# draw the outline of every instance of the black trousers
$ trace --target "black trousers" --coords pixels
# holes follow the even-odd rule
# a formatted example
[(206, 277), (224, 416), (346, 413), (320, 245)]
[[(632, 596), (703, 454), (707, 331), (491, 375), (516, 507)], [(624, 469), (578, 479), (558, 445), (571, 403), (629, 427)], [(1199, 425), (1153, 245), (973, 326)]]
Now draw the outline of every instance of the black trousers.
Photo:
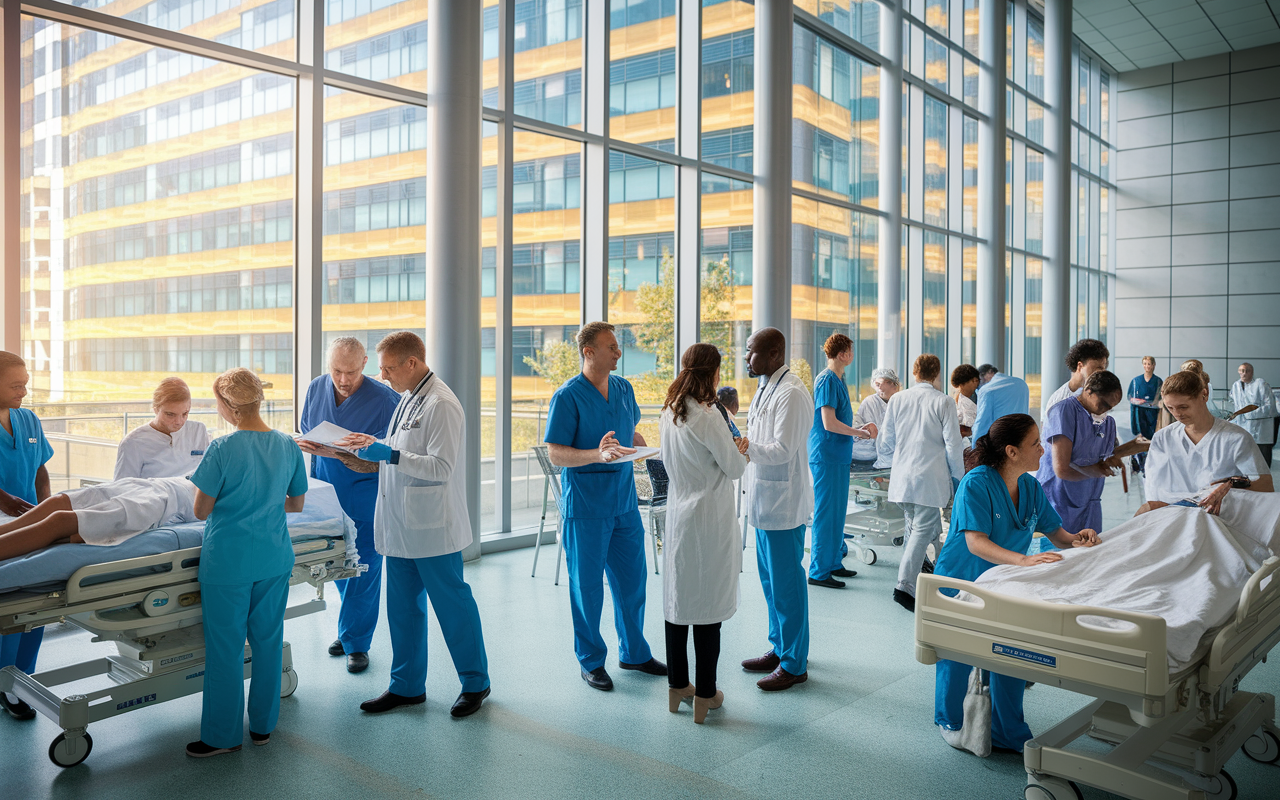
[(1259, 445), (1260, 449), (1268, 467), (1272, 466), (1273, 444), (1267, 444), (1265, 445)]
[[(709, 699), (716, 696), (716, 674), (720, 648), (721, 623), (693, 626), (693, 639), (696, 662), (696, 696)], [(668, 621), (665, 625), (665, 634), (669, 684), (672, 688), (681, 689), (690, 684), (688, 649), (688, 631), (690, 626), (674, 624)]]

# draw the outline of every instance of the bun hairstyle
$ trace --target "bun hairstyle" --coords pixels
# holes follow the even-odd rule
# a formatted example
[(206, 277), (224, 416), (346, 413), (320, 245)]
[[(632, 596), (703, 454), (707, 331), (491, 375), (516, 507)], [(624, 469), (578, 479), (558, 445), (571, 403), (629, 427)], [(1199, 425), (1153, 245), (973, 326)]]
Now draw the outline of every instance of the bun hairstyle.
[(1106, 397), (1122, 393), (1122, 387), (1118, 377), (1108, 370), (1101, 370), (1092, 374), (1086, 380), (1084, 389), (1098, 396)]
[(191, 400), (191, 395), (189, 387), (180, 377), (167, 377), (160, 382), (153, 394), (152, 405), (153, 412), (158, 412), (162, 406), (172, 403), (186, 402)]
[(239, 420), (243, 413), (256, 412), (264, 398), (263, 385), (259, 378), (249, 369), (238, 367), (224, 372), (214, 381), (213, 388), (216, 397), (224, 402), (231, 409), (234, 419)]
[(1008, 459), (1006, 447), (1021, 447), (1029, 434), (1036, 426), (1035, 420), (1028, 414), (1010, 414), (996, 420), (987, 433), (977, 439), (973, 446), (973, 455), (978, 464), (995, 469), (1002, 468)]
[(852, 349), (853, 343), (851, 339), (845, 334), (836, 332), (830, 335), (823, 345), (823, 349), (824, 353), (828, 359), (834, 359), (843, 353)]
[(721, 355), (715, 346), (705, 343), (697, 343), (687, 349), (681, 358), (681, 370), (669, 387), (662, 410), (672, 409), (674, 421), (678, 423), (686, 420), (688, 413), (686, 398), (693, 398), (697, 403), (709, 404), (717, 400), (716, 387), (716, 375), (721, 363)]

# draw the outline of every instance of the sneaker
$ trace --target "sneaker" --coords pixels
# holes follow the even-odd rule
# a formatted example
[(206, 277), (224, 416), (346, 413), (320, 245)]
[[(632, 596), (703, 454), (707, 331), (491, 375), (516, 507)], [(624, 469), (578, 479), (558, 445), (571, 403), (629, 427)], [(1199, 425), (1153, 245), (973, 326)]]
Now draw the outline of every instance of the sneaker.
[(253, 745), (258, 746), (263, 746), (269, 743), (270, 738), (270, 734), (260, 734), (250, 731), (250, 737)]
[(227, 753), (241, 751), (241, 744), (230, 748), (219, 748), (206, 744), (202, 740), (198, 740), (190, 743), (186, 747), (186, 754), (191, 757), (196, 758), (205, 758)]

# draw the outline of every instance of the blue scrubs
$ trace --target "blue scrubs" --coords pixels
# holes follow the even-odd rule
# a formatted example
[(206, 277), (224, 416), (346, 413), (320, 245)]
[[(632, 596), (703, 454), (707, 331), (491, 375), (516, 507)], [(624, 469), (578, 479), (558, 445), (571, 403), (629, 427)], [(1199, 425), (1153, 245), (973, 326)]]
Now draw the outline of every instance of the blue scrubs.
[(287, 602), (289, 576), (295, 561), (284, 510), (285, 497), (303, 495), (309, 487), (303, 455), (291, 438), (280, 432), (239, 431), (213, 440), (191, 480), (200, 491), (216, 500), (205, 529), (199, 567), (206, 652), (201, 741), (218, 749), (239, 746), (243, 739), (245, 638), (252, 649), (253, 666), (249, 702), (250, 730), (267, 735), (274, 730), (279, 711), (284, 612)]
[[(1160, 395), (1163, 380), (1154, 374), (1150, 381), (1146, 380), (1145, 375), (1139, 375), (1132, 380), (1129, 386), (1127, 397), (1132, 398), (1143, 398), (1147, 405), (1131, 405), (1131, 430), (1134, 435), (1141, 435), (1149, 439), (1154, 435), (1158, 423), (1159, 411), (1154, 402)], [(1132, 456), (1132, 461), (1135, 472), (1143, 472), (1145, 465), (1146, 453), (1137, 453)]]
[(1003, 416), (1016, 413), (1029, 414), (1029, 387), (1024, 380), (998, 372), (978, 393), (977, 414), (972, 431), (972, 438), (975, 443), (979, 437), (986, 434), (994, 421)]
[[(1036, 477), (1062, 520), (1063, 527), (1072, 534), (1088, 528), (1098, 531), (1102, 526), (1101, 498), (1105, 483), (1104, 477), (1075, 481), (1063, 481), (1054, 471), (1051, 444), (1057, 437), (1065, 437), (1072, 442), (1072, 464), (1091, 465), (1110, 457), (1114, 450), (1116, 439), (1116, 423), (1109, 415), (1099, 423), (1076, 397), (1069, 397), (1050, 408), (1042, 432), (1045, 448)], [(1053, 549), (1052, 543), (1042, 538), (1036, 553)]]
[[(602, 575), (607, 575), (613, 599), (621, 662), (635, 664), (647, 662), (653, 656), (643, 633), (647, 570), (644, 551), (644, 535), (631, 464), (597, 464), (561, 469), (562, 491), (560, 510), (568, 573), (576, 655), (583, 670), (591, 671), (604, 665), (608, 649), (599, 630), (603, 602)], [(547, 418), (545, 442), (593, 451), (610, 430), (622, 446), (631, 446), (641, 414), (629, 381), (610, 374), (607, 400), (581, 373), (561, 386), (552, 397)]]
[[(39, 502), (36, 493), (35, 480), (38, 469), (53, 457), (53, 450), (46, 438), (38, 417), (29, 409), (17, 408), (10, 411), (12, 434), (0, 427), (0, 487), (9, 494), (34, 505)], [(0, 667), (15, 666), (27, 675), (33, 673), (44, 631), (42, 627), (32, 631), (0, 637)]]
[(854, 414), (847, 387), (839, 376), (827, 368), (820, 373), (814, 383), (814, 419), (808, 441), (809, 458), (815, 497), (815, 505), (811, 541), (809, 577), (818, 580), (829, 578), (833, 570), (840, 568), (847, 549), (843, 534), (848, 503), (853, 436), (826, 431), (821, 414), (824, 407), (832, 408), (838, 421), (851, 426)]
[(809, 644), (808, 588), (802, 564), (805, 526), (801, 525), (791, 530), (770, 530), (756, 529), (758, 570), (769, 614), (769, 638), (773, 651), (780, 659), (780, 666), (792, 675), (806, 674)]
[[(1016, 553), (1025, 553), (1035, 531), (1050, 533), (1061, 527), (1061, 521), (1036, 479), (1029, 473), (1020, 476), (1018, 482), (1019, 501), (1016, 510), (999, 471), (986, 466), (980, 466), (967, 473), (960, 483), (953, 505), (949, 533), (935, 566), (938, 575), (972, 581), (995, 565), (972, 554), (968, 549), (965, 530), (985, 532), (993, 543)], [(992, 702), (992, 741), (994, 745), (1020, 752), (1032, 735), (1024, 719), (1022, 701), (1026, 681), (992, 673), (990, 683)], [(935, 696), (935, 723), (956, 731), (963, 725), (963, 703), (972, 666), (941, 659), (937, 664)]]
[[(333, 485), (343, 511), (355, 522), (357, 552), (362, 563), (369, 567), (360, 577), (335, 581), (341, 600), (338, 622), (338, 636), (346, 653), (368, 653), (379, 616), (383, 556), (375, 551), (373, 523), (378, 489), (378, 473), (357, 473), (334, 458), (312, 457), (312, 475)], [(366, 377), (356, 391), (339, 405), (336, 401), (331, 377), (327, 374), (313, 380), (309, 385), (299, 426), (304, 435), (325, 420), (351, 431), (384, 437), (401, 396), (383, 383)]]
[(441, 556), (412, 559), (390, 556), (386, 557), (388, 621), (393, 647), (390, 692), (406, 697), (415, 697), (424, 694), (428, 668), (427, 603), (429, 599), (462, 685), (461, 692), (483, 692), (490, 684), (480, 616), (470, 588), (463, 578), (463, 560), (461, 551)]

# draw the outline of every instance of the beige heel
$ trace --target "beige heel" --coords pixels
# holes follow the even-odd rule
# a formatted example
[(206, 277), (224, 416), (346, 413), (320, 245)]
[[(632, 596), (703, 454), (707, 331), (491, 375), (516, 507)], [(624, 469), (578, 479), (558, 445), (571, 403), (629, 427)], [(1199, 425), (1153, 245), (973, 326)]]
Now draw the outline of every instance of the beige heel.
[(677, 689), (669, 688), (669, 709), (671, 713), (678, 713), (681, 702), (692, 705), (695, 693), (695, 688), (692, 684), (688, 684), (684, 689)]
[(703, 724), (709, 710), (718, 709), (723, 705), (724, 697), (723, 691), (717, 691), (715, 698), (704, 698), (695, 696), (693, 699), (694, 719), (695, 723), (699, 724)]

